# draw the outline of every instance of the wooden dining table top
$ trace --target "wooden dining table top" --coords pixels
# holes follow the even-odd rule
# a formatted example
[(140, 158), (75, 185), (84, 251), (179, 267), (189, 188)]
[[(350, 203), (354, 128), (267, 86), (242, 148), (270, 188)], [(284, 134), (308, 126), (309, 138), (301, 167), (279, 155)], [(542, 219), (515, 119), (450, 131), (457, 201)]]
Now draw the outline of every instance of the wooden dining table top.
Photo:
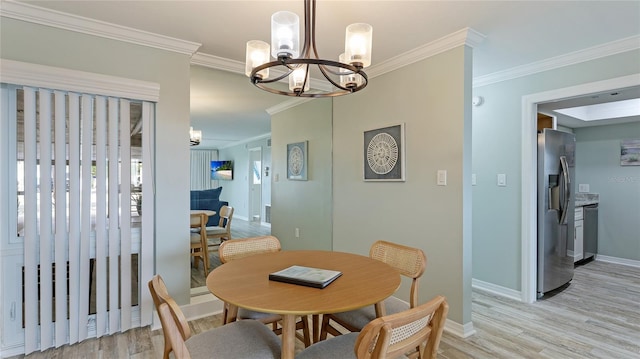
[[(310, 250), (292, 250), (251, 256), (229, 262), (214, 269), (207, 277), (206, 284), (211, 293), (225, 302), (244, 308), (267, 313), (304, 315), (343, 312), (374, 304), (383, 301), (397, 290), (401, 282), (399, 272), (385, 263), (360, 255), (342, 252)], [(286, 268), (295, 265), (340, 271), (342, 275), (326, 287), (322, 289), (293, 284), (278, 282), (269, 280), (269, 274)]]

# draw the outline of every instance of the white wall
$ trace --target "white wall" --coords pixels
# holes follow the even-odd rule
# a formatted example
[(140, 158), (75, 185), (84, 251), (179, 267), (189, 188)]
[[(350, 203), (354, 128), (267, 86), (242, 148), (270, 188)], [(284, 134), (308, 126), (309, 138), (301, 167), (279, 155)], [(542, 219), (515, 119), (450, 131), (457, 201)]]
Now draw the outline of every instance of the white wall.
[[(471, 238), (470, 199), (471, 63), (471, 48), (461, 46), (375, 78), (362, 92), (334, 99), (334, 159), (333, 163), (334, 221), (333, 250), (367, 254), (371, 245), (376, 240), (383, 239), (423, 249), (427, 257), (427, 269), (420, 282), (419, 301), (424, 302), (439, 294), (446, 296), (450, 306), (449, 319), (462, 324), (471, 323), (471, 265), (470, 260)], [(363, 182), (363, 131), (405, 122), (406, 138), (406, 182)], [(447, 186), (436, 186), (436, 174), (438, 170), (447, 170)], [(405, 281), (396, 296), (408, 301), (409, 283)], [(463, 212), (466, 204), (470, 212)]]
[(600, 194), (598, 229), (598, 255), (640, 262), (640, 166), (620, 166), (620, 149), (621, 141), (625, 139), (633, 139), (640, 140), (640, 121), (636, 123), (578, 128), (574, 130), (576, 137), (576, 184), (589, 184), (590, 192)]
[[(0, 23), (2, 51), (1, 58), (14, 60), (160, 83), (160, 99), (156, 109), (156, 162), (154, 183), (156, 194), (156, 271), (163, 276), (171, 293), (179, 304), (189, 303), (190, 294), (189, 245), (188, 224), (189, 194), (189, 146), (188, 142), (189, 120), (189, 56), (185, 55), (48, 27), (24, 22), (3, 17)], [(147, 278), (140, 278), (141, 285), (146, 285)]]
[[(234, 217), (248, 220), (249, 192), (249, 149), (254, 148), (259, 148), (262, 150), (263, 166), (267, 166), (271, 167), (271, 148), (267, 146), (268, 137), (225, 148), (219, 150), (219, 156), (220, 160), (232, 160), (234, 163), (234, 179), (231, 181), (218, 181), (218, 185), (223, 187), (220, 199), (229, 202), (230, 206), (234, 207)], [(262, 186), (262, 201), (261, 218), (264, 219), (264, 205), (271, 202), (271, 190), (270, 175), (263, 177)]]
[[(333, 211), (332, 182), (332, 99), (316, 99), (272, 116), (272, 145), (271, 149), (273, 173), (272, 183), (272, 222), (271, 233), (281, 240), (283, 249), (289, 250), (298, 249), (332, 250), (332, 215)], [(287, 180), (287, 144), (299, 142), (308, 140), (308, 181)], [(300, 238), (294, 238), (295, 228), (299, 228)]]
[[(640, 51), (636, 50), (497, 83), (474, 88), (474, 96), (482, 96), (485, 101), (483, 105), (473, 109), (473, 172), (476, 173), (477, 185), (473, 187), (473, 278), (516, 291), (521, 291), (521, 223), (522, 209), (521, 205), (522, 133), (522, 97), (530, 94), (613, 78), (640, 72)], [(499, 172), (507, 175), (507, 187), (496, 186), (496, 176)]]

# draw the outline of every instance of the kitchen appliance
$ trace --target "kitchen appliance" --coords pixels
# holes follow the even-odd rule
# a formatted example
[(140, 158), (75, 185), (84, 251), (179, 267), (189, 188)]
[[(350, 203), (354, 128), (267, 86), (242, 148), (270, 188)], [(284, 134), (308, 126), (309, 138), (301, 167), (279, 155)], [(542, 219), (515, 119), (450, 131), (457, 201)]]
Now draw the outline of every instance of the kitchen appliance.
[(537, 293), (539, 297), (570, 282), (573, 277), (574, 263), (573, 259), (574, 221), (575, 136), (571, 133), (545, 128), (538, 136), (538, 151), (537, 192), (538, 206), (537, 227), (538, 231), (537, 250)]

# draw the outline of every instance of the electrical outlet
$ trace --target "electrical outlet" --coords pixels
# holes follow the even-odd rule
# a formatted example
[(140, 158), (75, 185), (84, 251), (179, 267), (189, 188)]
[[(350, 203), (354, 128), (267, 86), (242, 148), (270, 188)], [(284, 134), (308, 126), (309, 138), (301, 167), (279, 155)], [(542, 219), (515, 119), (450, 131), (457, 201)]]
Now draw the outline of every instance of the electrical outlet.
[(589, 184), (579, 184), (579, 189), (578, 191), (582, 193), (588, 193), (590, 190), (590, 188)]
[(300, 236), (300, 232), (299, 228), (295, 228), (294, 235), (295, 233), (295, 238), (299, 238)]

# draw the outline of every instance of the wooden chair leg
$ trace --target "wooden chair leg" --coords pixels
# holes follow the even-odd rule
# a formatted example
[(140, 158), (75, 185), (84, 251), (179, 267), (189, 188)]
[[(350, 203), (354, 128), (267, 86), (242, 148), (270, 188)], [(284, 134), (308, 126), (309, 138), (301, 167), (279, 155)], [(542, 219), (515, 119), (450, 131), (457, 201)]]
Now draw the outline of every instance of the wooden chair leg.
[(319, 340), (321, 341), (327, 339), (327, 334), (332, 334), (330, 335), (337, 336), (342, 335), (342, 333), (337, 330), (330, 325), (330, 320), (331, 320), (329, 315), (323, 315), (322, 323), (321, 325), (320, 336)]

